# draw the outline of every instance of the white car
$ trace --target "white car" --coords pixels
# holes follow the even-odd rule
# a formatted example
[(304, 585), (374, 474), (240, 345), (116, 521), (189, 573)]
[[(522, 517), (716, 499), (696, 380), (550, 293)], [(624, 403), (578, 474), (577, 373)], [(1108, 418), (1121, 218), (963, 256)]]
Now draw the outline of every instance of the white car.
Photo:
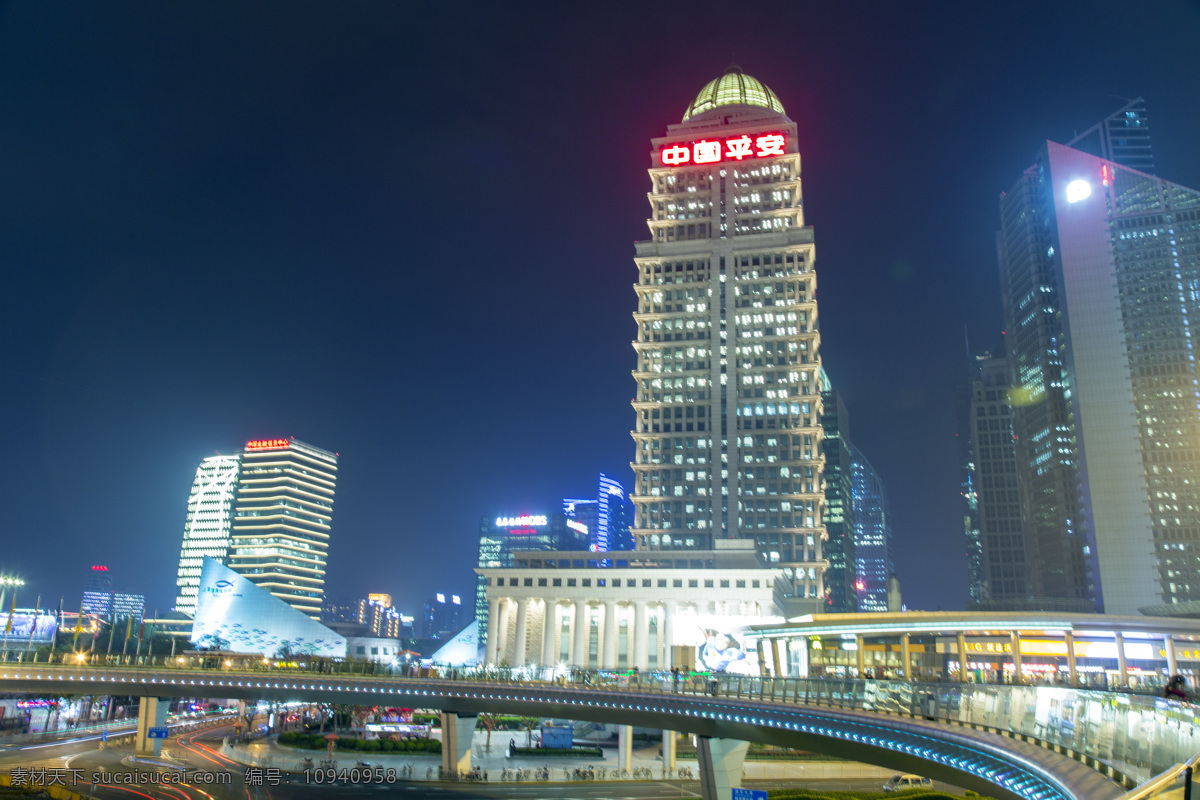
[(912, 774), (896, 774), (881, 788), (885, 792), (892, 792), (901, 791), (914, 788), (932, 788), (932, 781), (924, 777)]

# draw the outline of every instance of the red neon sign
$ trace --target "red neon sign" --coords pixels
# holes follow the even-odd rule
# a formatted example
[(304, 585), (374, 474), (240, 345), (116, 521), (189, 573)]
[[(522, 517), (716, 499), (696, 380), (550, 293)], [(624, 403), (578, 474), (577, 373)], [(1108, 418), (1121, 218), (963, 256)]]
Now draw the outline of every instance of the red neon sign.
[(246, 450), (259, 450), (285, 448), (289, 447), (289, 441), (285, 439), (272, 439), (270, 440), (253, 440), (246, 443)]
[(784, 155), (786, 140), (783, 133), (770, 132), (752, 136), (747, 134), (723, 139), (704, 139), (687, 143), (674, 143), (663, 146), (660, 151), (660, 161), (665, 166), (679, 166), (687, 164), (708, 164), (728, 160), (742, 161), (748, 159), (764, 158)]
[(94, 565), (90, 568), (94, 571), (108, 571), (108, 567), (100, 565)]

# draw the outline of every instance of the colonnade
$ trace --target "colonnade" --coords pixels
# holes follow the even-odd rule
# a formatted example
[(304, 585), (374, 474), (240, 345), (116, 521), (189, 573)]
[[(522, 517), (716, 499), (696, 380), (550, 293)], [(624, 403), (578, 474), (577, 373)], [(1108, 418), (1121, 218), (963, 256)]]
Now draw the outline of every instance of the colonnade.
[[(681, 610), (695, 612), (694, 604), (681, 604), (673, 601), (560, 599), (536, 597), (489, 598), (486, 660), (490, 663), (557, 665), (563, 663), (573, 666), (607, 669), (669, 669), (673, 666), (671, 643), (674, 639), (676, 619)], [(626, 630), (623, 643), (620, 636), (622, 627)]]

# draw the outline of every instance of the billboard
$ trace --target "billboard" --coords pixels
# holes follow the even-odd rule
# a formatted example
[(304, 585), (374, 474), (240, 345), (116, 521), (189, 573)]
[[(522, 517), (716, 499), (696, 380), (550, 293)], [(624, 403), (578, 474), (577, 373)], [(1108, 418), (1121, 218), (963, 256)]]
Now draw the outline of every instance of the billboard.
[(755, 617), (685, 614), (680, 614), (673, 618), (673, 638), (670, 645), (694, 648), (695, 653), (694, 670), (743, 675), (760, 675), (760, 670), (757, 649), (752, 643), (748, 645), (746, 636), (751, 626), (784, 622), (781, 616), (759, 616)]
[(191, 640), (197, 647), (212, 647), (240, 653), (253, 653), (274, 657), (283, 647), (293, 654), (344, 658), (348, 652), (346, 639), (207, 555), (203, 560)]
[(33, 609), (17, 609), (12, 612), (12, 628), (9, 632), (9, 612), (0, 612), (0, 642), (4, 642), (9, 649), (21, 649), (29, 645), (31, 632), (33, 646), (52, 644), (57, 628), (56, 616)]

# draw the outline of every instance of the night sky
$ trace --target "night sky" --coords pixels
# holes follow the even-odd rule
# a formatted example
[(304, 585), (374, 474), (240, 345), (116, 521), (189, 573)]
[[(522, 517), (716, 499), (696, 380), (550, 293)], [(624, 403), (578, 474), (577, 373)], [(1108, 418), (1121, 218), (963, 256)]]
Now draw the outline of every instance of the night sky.
[(963, 608), (967, 590), (954, 428), (955, 383), (965, 375), (964, 325), (974, 351), (995, 346), (1001, 329), (994, 241), (998, 193), (1011, 187), (1045, 139), (1065, 141), (1139, 94), (1147, 99), (1159, 175), (1200, 187), (1200, 96), (1195, 85), (1200, 8), (1185, 2), (928, 3), (446, 4), (393, 3), (46, 3), (0, 2), (0, 442), (0, 570), (26, 578), (28, 598), (76, 607), (88, 565), (108, 564), (116, 587), (145, 593), (150, 610), (171, 607), (188, 490), (201, 457), (237, 451), (248, 438), (293, 437), (341, 453), (326, 594), (348, 600), (372, 591), (390, 591), (407, 614), (435, 591), (471, 594), (479, 515), (553, 510), (560, 497), (593, 494), (599, 471), (630, 483), (634, 241), (647, 238), (649, 139), (679, 120), (694, 95), (732, 61), (773, 88), (799, 129), (807, 223), (815, 225), (823, 364), (850, 408), (851, 435), (885, 480), (892, 504), (896, 566), (909, 608)]

